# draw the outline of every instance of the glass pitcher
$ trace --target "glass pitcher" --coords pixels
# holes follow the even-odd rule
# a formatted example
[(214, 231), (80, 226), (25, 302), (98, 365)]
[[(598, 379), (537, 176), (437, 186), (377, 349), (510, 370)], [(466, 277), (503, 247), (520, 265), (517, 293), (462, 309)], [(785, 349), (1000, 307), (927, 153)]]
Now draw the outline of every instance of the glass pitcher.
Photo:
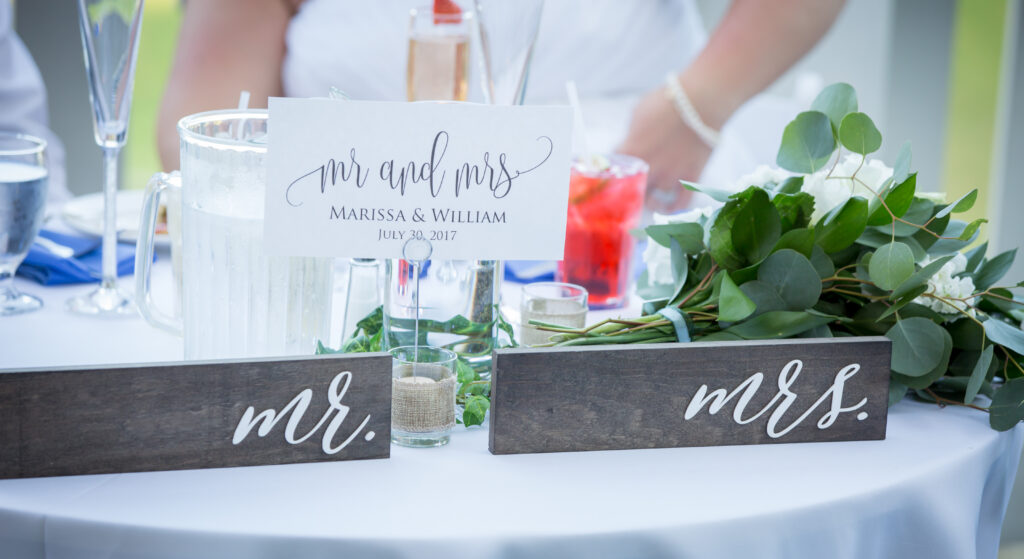
[[(329, 258), (266, 256), (263, 247), (263, 225), (266, 182), (266, 137), (268, 118), (267, 110), (227, 110), (201, 113), (185, 117), (178, 123), (181, 169), (179, 179), (172, 174), (157, 173), (147, 186), (136, 256), (136, 298), (141, 314), (153, 325), (184, 337), (185, 359), (230, 358), (313, 354), (316, 341), (328, 339), (332, 291), (332, 264)], [(153, 304), (150, 286), (155, 219), (160, 195), (180, 188), (181, 212), (181, 320), (170, 317)]]

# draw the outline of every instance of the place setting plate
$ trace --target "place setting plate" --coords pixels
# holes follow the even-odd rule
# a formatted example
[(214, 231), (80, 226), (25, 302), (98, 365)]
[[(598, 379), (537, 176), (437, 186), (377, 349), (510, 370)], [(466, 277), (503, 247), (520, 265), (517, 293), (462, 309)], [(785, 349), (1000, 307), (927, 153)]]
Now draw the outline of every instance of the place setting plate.
[[(64, 204), (60, 212), (61, 217), (68, 226), (81, 233), (99, 237), (103, 235), (103, 216), (104, 200), (102, 191), (76, 197)], [(117, 193), (117, 223), (118, 241), (133, 243), (138, 239), (140, 217), (143, 205), (144, 192), (140, 190), (124, 190)], [(166, 207), (161, 205), (158, 215), (158, 222), (155, 235), (155, 242), (159, 245), (170, 246), (170, 238), (167, 231)]]

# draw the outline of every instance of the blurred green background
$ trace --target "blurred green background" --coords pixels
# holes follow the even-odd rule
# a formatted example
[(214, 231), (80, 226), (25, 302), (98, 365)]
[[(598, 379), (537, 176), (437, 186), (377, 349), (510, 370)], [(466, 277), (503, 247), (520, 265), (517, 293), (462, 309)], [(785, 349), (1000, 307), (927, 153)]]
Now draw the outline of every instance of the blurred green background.
[(156, 146), (156, 128), (158, 109), (170, 70), (181, 20), (182, 7), (179, 0), (147, 0), (144, 9), (142, 37), (139, 44), (136, 80), (129, 129), (129, 140), (124, 153), (123, 173), (125, 188), (143, 188), (150, 175), (161, 168)]

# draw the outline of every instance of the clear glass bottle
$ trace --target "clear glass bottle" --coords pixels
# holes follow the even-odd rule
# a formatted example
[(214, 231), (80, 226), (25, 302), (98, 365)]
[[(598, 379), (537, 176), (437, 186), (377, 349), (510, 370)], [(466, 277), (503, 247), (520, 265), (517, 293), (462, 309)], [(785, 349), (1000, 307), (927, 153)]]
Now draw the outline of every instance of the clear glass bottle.
[(380, 260), (368, 258), (350, 258), (349, 263), (349, 275), (344, 320), (341, 341), (341, 346), (353, 334), (359, 321), (381, 305), (382, 301), (381, 291)]

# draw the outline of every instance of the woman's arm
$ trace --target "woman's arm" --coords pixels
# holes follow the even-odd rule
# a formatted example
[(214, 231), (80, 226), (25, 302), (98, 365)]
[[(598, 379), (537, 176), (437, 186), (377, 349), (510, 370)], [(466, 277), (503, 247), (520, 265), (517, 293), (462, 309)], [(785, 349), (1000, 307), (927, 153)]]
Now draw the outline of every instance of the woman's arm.
[(250, 107), (266, 107), (268, 97), (282, 95), (281, 69), (285, 51), (285, 33), (294, 9), (283, 0), (194, 0), (186, 3), (174, 62), (158, 117), (158, 147), (165, 170), (179, 168), (179, 146), (176, 123), (183, 116), (201, 111), (236, 107), (240, 90), (248, 90), (252, 94)]
[[(845, 0), (735, 0), (703, 50), (686, 70), (679, 75), (680, 82), (704, 123), (718, 131), (738, 107), (772, 83), (794, 64), (818, 42), (839, 14)], [(676, 211), (686, 206), (689, 193), (680, 187), (677, 180), (696, 180), (712, 152), (681, 119), (662, 87), (643, 98), (635, 110), (629, 132), (619, 151), (641, 157), (650, 163), (648, 204), (657, 211)]]

